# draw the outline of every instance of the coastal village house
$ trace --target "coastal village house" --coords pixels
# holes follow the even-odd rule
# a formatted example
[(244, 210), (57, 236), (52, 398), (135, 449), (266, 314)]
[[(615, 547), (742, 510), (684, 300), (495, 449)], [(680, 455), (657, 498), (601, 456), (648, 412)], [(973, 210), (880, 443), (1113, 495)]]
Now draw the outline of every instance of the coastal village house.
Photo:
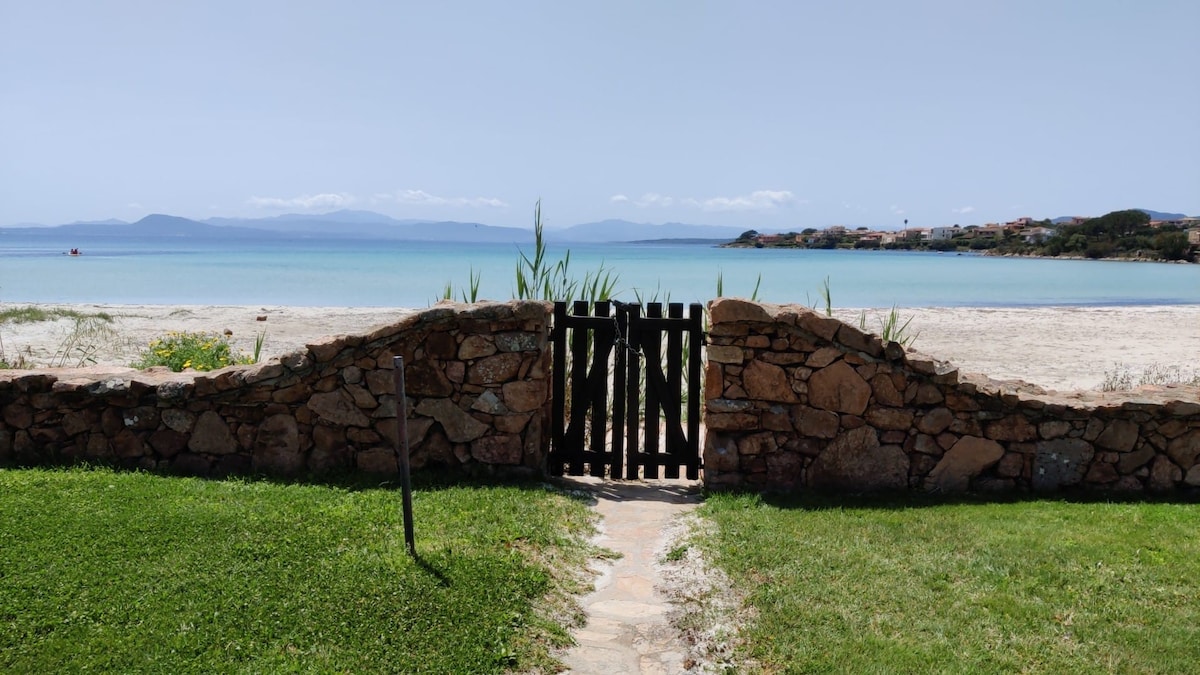
[(1054, 235), (1054, 230), (1046, 227), (1038, 226), (1023, 230), (1020, 234), (1027, 243), (1040, 244)]
[[(761, 244), (782, 244), (786, 239), (802, 245), (820, 242), (853, 240), (874, 243), (879, 246), (909, 241), (947, 241), (958, 238), (967, 240), (980, 239), (998, 239), (1010, 236), (1019, 237), (1029, 244), (1043, 244), (1057, 232), (1057, 225), (1045, 226), (1029, 217), (1022, 217), (1005, 223), (988, 223), (982, 226), (970, 225), (963, 227), (959, 225), (924, 228), (906, 228), (899, 230), (869, 230), (863, 226), (852, 231), (841, 225), (831, 226), (819, 231), (807, 230), (808, 234), (756, 234), (755, 241)], [(1154, 220), (1149, 223), (1152, 227), (1172, 226), (1186, 231), (1189, 245), (1200, 248), (1200, 217), (1186, 217), (1173, 220)], [(1075, 216), (1063, 223), (1069, 225), (1077, 225), (1092, 219), (1084, 216)]]

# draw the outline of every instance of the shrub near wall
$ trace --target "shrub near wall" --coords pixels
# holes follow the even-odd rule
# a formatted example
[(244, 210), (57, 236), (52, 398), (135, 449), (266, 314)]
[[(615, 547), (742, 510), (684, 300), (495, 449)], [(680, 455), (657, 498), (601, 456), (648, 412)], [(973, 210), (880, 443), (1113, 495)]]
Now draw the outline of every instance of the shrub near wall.
[(1008, 492), (1079, 490), (1114, 492), (1196, 493), (1200, 482), (1200, 390), (1185, 387), (1148, 389), (1126, 394), (1079, 392), (1058, 395), (1024, 383), (1004, 383), (961, 374), (951, 366), (879, 339), (801, 306), (777, 306), (720, 298), (710, 303), (711, 323), (706, 385), (705, 482), (710, 487), (747, 487), (775, 490), (805, 489), (860, 492), (902, 489), (954, 494), (970, 490)]
[(470, 305), (444, 304), (403, 318), (363, 336), (338, 336), (263, 364), (199, 373), (103, 368), (0, 371), (0, 463), (45, 464), (85, 460), (198, 475), (249, 473), (291, 474), (354, 470), (389, 473), (395, 471), (396, 400), (393, 381), (393, 355), (404, 356), (410, 448), (414, 468), (438, 464), (468, 472), (541, 472), (548, 449), (549, 371), (548, 335), (551, 306), (537, 301)]

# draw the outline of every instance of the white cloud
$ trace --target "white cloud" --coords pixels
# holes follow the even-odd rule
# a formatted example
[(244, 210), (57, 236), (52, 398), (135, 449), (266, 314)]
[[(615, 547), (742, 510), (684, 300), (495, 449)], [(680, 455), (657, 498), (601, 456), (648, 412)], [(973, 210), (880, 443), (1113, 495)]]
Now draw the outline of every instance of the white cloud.
[(689, 199), (684, 202), (706, 211), (752, 211), (771, 210), (781, 205), (798, 201), (790, 191), (757, 190), (747, 195), (731, 197), (715, 197), (702, 200)]
[(389, 194), (377, 194), (374, 198), (382, 200), (392, 200), (398, 203), (409, 204), (418, 204), (434, 206), (457, 206), (503, 208), (509, 206), (506, 202), (494, 197), (444, 197), (431, 194), (422, 190), (405, 189)]
[[(677, 199), (673, 197), (656, 193), (645, 193), (632, 203), (640, 207), (669, 207), (679, 205), (707, 211), (761, 211), (772, 210), (782, 205), (791, 203), (804, 204), (806, 200), (797, 200), (791, 191), (758, 190), (746, 195), (727, 197), (720, 196), (702, 199), (687, 197)], [(629, 199), (621, 193), (610, 198), (611, 202), (625, 202)]]
[(675, 202), (674, 198), (654, 193), (647, 193), (634, 202), (637, 206), (642, 207), (656, 206), (661, 207), (668, 207), (673, 206)]
[(291, 198), (265, 197), (251, 197), (248, 201), (251, 205), (261, 208), (315, 210), (345, 208), (355, 203), (357, 199), (352, 195), (345, 193), (323, 193), (314, 195), (303, 195)]
[(890, 210), (893, 214), (898, 215), (904, 215), (905, 211), (896, 205), (891, 205)]
[(129, 202), (126, 206), (131, 209), (142, 209), (144, 208), (142, 204), (138, 202)]
[(974, 212), (976, 209), (972, 206), (964, 206), (966, 207), (951, 209), (951, 212), (957, 214), (968, 214)]

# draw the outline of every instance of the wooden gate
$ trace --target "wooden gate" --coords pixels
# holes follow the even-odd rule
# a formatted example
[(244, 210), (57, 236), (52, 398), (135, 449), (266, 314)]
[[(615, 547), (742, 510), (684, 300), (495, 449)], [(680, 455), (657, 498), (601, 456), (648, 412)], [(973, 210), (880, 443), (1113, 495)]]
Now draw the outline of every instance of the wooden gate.
[(685, 319), (683, 303), (670, 303), (664, 318), (662, 303), (648, 303), (644, 317), (639, 304), (575, 301), (569, 310), (566, 302), (555, 303), (553, 335), (553, 397), (550, 471), (556, 475), (588, 475), (632, 479), (660, 477), (678, 478), (683, 466), (689, 479), (698, 479), (701, 466), (699, 441), (701, 363), (703, 344), (703, 310), (700, 304), (691, 304)]

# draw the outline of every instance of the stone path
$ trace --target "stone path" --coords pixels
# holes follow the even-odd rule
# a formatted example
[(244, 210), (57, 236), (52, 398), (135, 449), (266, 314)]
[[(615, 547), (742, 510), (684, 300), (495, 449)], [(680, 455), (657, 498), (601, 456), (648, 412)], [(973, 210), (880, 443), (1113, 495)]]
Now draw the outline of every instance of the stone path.
[(562, 658), (572, 674), (581, 675), (628, 673), (664, 674), (685, 672), (686, 648), (668, 621), (669, 603), (659, 590), (661, 583), (657, 561), (667, 547), (666, 532), (670, 523), (699, 504), (700, 482), (676, 480), (610, 482), (587, 478), (564, 479), (569, 487), (589, 490), (596, 498), (595, 510), (603, 517), (597, 544), (622, 554), (621, 558), (611, 561), (598, 561), (594, 566), (599, 575), (595, 582), (595, 590), (580, 601), (588, 617), (587, 625), (575, 633), (577, 644)]

